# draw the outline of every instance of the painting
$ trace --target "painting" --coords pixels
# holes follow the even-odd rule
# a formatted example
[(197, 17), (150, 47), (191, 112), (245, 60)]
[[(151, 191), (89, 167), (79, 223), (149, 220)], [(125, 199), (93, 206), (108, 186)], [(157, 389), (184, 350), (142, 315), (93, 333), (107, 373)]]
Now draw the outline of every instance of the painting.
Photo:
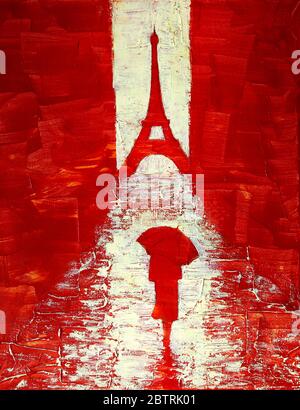
[(300, 390), (299, 240), (300, 236), (299, 141), (300, 6), (297, 0), (9, 0), (0, 3), (0, 390)]

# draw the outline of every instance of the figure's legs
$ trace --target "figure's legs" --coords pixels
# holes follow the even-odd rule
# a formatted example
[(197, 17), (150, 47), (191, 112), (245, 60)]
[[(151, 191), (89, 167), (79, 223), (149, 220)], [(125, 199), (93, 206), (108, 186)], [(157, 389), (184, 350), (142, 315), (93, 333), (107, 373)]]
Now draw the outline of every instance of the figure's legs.
[(170, 321), (162, 321), (163, 329), (163, 345), (166, 347), (170, 347), (170, 340), (172, 324), (174, 322)]
[(156, 281), (155, 284), (156, 301), (154, 309), (151, 316), (155, 319), (161, 319), (163, 328), (163, 343), (166, 348), (170, 348), (170, 342), (171, 330), (173, 322), (178, 319), (178, 280), (170, 280), (166, 282), (162, 281)]
[(151, 316), (155, 319), (160, 319), (166, 322), (172, 322), (178, 319), (178, 280), (170, 280), (165, 282), (163, 281), (155, 281), (155, 306)]

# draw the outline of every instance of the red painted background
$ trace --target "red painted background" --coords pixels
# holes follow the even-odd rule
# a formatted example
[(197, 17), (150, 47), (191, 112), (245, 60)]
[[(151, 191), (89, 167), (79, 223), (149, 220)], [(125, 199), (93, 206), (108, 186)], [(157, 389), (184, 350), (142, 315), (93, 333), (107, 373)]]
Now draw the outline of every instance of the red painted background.
[[(64, 289), (58, 289), (56, 285), (72, 261), (78, 263), (93, 246), (95, 239), (95, 227), (104, 221), (106, 215), (95, 208), (96, 178), (102, 170), (115, 172), (115, 104), (112, 83), (112, 50), (110, 9), (108, 0), (41, 1), (9, 0), (0, 3), (0, 48), (7, 53), (7, 75), (0, 77), (0, 310), (6, 311), (8, 328), (6, 336), (0, 336), (0, 388), (15, 388), (25, 373), (29, 388), (47, 388), (48, 380), (61, 371), (56, 361), (61, 342), (55, 317), (50, 321), (46, 330), (37, 322), (31, 323), (37, 305), (49, 292), (61, 298), (60, 306), (66, 313), (75, 308), (79, 290), (77, 278)], [(224, 273), (218, 285), (228, 296), (223, 314), (232, 314), (234, 324), (232, 329), (221, 329), (211, 321), (207, 330), (221, 339), (223, 331), (242, 343), (244, 366), (239, 378), (246, 388), (299, 388), (299, 338), (288, 338), (293, 321), (292, 312), (298, 309), (299, 293), (299, 241), (298, 78), (291, 73), (291, 54), (299, 45), (300, 10), (293, 13), (298, 0), (273, 1), (257, 0), (192, 1), (191, 18), (192, 90), (190, 142), (192, 169), (205, 175), (205, 206), (208, 219), (223, 237), (223, 247), (214, 259), (214, 265)], [(89, 284), (90, 273), (80, 278), (83, 287)], [(225, 375), (231, 387), (236, 387), (230, 374)], [(250, 260), (253, 270), (246, 269)], [(68, 388), (68, 380), (60, 386)]]

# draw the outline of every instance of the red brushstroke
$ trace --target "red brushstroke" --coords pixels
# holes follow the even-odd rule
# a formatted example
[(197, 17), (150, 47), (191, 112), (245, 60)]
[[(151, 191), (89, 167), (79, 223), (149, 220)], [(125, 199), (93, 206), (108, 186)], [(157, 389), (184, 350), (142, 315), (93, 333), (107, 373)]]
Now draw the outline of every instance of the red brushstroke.
[[(240, 346), (239, 356), (244, 364), (238, 373), (227, 370), (225, 364), (236, 352), (212, 361), (223, 375), (221, 388), (259, 389), (264, 388), (299, 389), (299, 338), (290, 338), (294, 312), (299, 303), (299, 214), (298, 123), (299, 119), (298, 78), (292, 75), (290, 68), (292, 51), (299, 48), (299, 9), (296, 0), (286, 2), (256, 0), (206, 1), (191, 0), (191, 57), (192, 75), (190, 141), (191, 167), (187, 166), (186, 157), (170, 132), (169, 123), (162, 108), (155, 46), (153, 52), (151, 95), (148, 115), (128, 164), (134, 169), (145, 156), (156, 153), (165, 154), (175, 162), (181, 171), (205, 172), (205, 207), (208, 220), (223, 238), (222, 247), (211, 254), (211, 265), (222, 273), (213, 284), (211, 307), (222, 297), (223, 309), (207, 320), (207, 333), (217, 345), (225, 336)], [(22, 379), (28, 383), (25, 388), (48, 388), (55, 377), (59, 388), (69, 388), (72, 383), (68, 378), (78, 363), (58, 365), (59, 354), (69, 333), (64, 321), (67, 317), (74, 326), (84, 326), (81, 318), (73, 317), (79, 306), (79, 298), (95, 279), (96, 269), (92, 268), (71, 277), (63, 289), (57, 286), (71, 261), (79, 261), (94, 244), (94, 228), (106, 219), (95, 207), (95, 180), (100, 172), (115, 172), (115, 100), (112, 85), (112, 50), (110, 6), (108, 0), (56, 1), (0, 2), (0, 47), (7, 53), (7, 75), (0, 77), (0, 307), (7, 315), (7, 335), (0, 335), (0, 389), (14, 389)], [(160, 361), (154, 370), (156, 378), (150, 388), (182, 388), (172, 352), (166, 347)], [(150, 126), (163, 125), (168, 144), (148, 141)], [(51, 293), (51, 306), (41, 304), (33, 322), (36, 304)], [(95, 265), (103, 262), (104, 254), (96, 254)], [(61, 366), (67, 376), (61, 381)], [(93, 382), (82, 380), (89, 388)], [(54, 315), (63, 311), (63, 319)], [(220, 319), (226, 323), (225, 330), (220, 323)], [(56, 319), (44, 319), (53, 314)]]

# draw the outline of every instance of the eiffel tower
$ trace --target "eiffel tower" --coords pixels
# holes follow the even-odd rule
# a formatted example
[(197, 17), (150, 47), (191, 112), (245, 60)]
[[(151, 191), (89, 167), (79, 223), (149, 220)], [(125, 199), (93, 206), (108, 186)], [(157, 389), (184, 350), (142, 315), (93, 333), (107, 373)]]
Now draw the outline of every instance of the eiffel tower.
[[(163, 104), (162, 97), (159, 74), (158, 57), (158, 51), (157, 47), (159, 42), (155, 29), (151, 36), (152, 56), (152, 63), (151, 86), (149, 105), (146, 117), (142, 122), (142, 128), (138, 137), (131, 151), (124, 164), (128, 169), (129, 176), (136, 172), (138, 166), (144, 157), (151, 155), (162, 155), (167, 157), (173, 161), (182, 174), (189, 173), (189, 160), (187, 156), (180, 145), (179, 141), (174, 138), (170, 125), (170, 121), (166, 116)], [(165, 139), (154, 139), (150, 138), (152, 127), (161, 127)]]

